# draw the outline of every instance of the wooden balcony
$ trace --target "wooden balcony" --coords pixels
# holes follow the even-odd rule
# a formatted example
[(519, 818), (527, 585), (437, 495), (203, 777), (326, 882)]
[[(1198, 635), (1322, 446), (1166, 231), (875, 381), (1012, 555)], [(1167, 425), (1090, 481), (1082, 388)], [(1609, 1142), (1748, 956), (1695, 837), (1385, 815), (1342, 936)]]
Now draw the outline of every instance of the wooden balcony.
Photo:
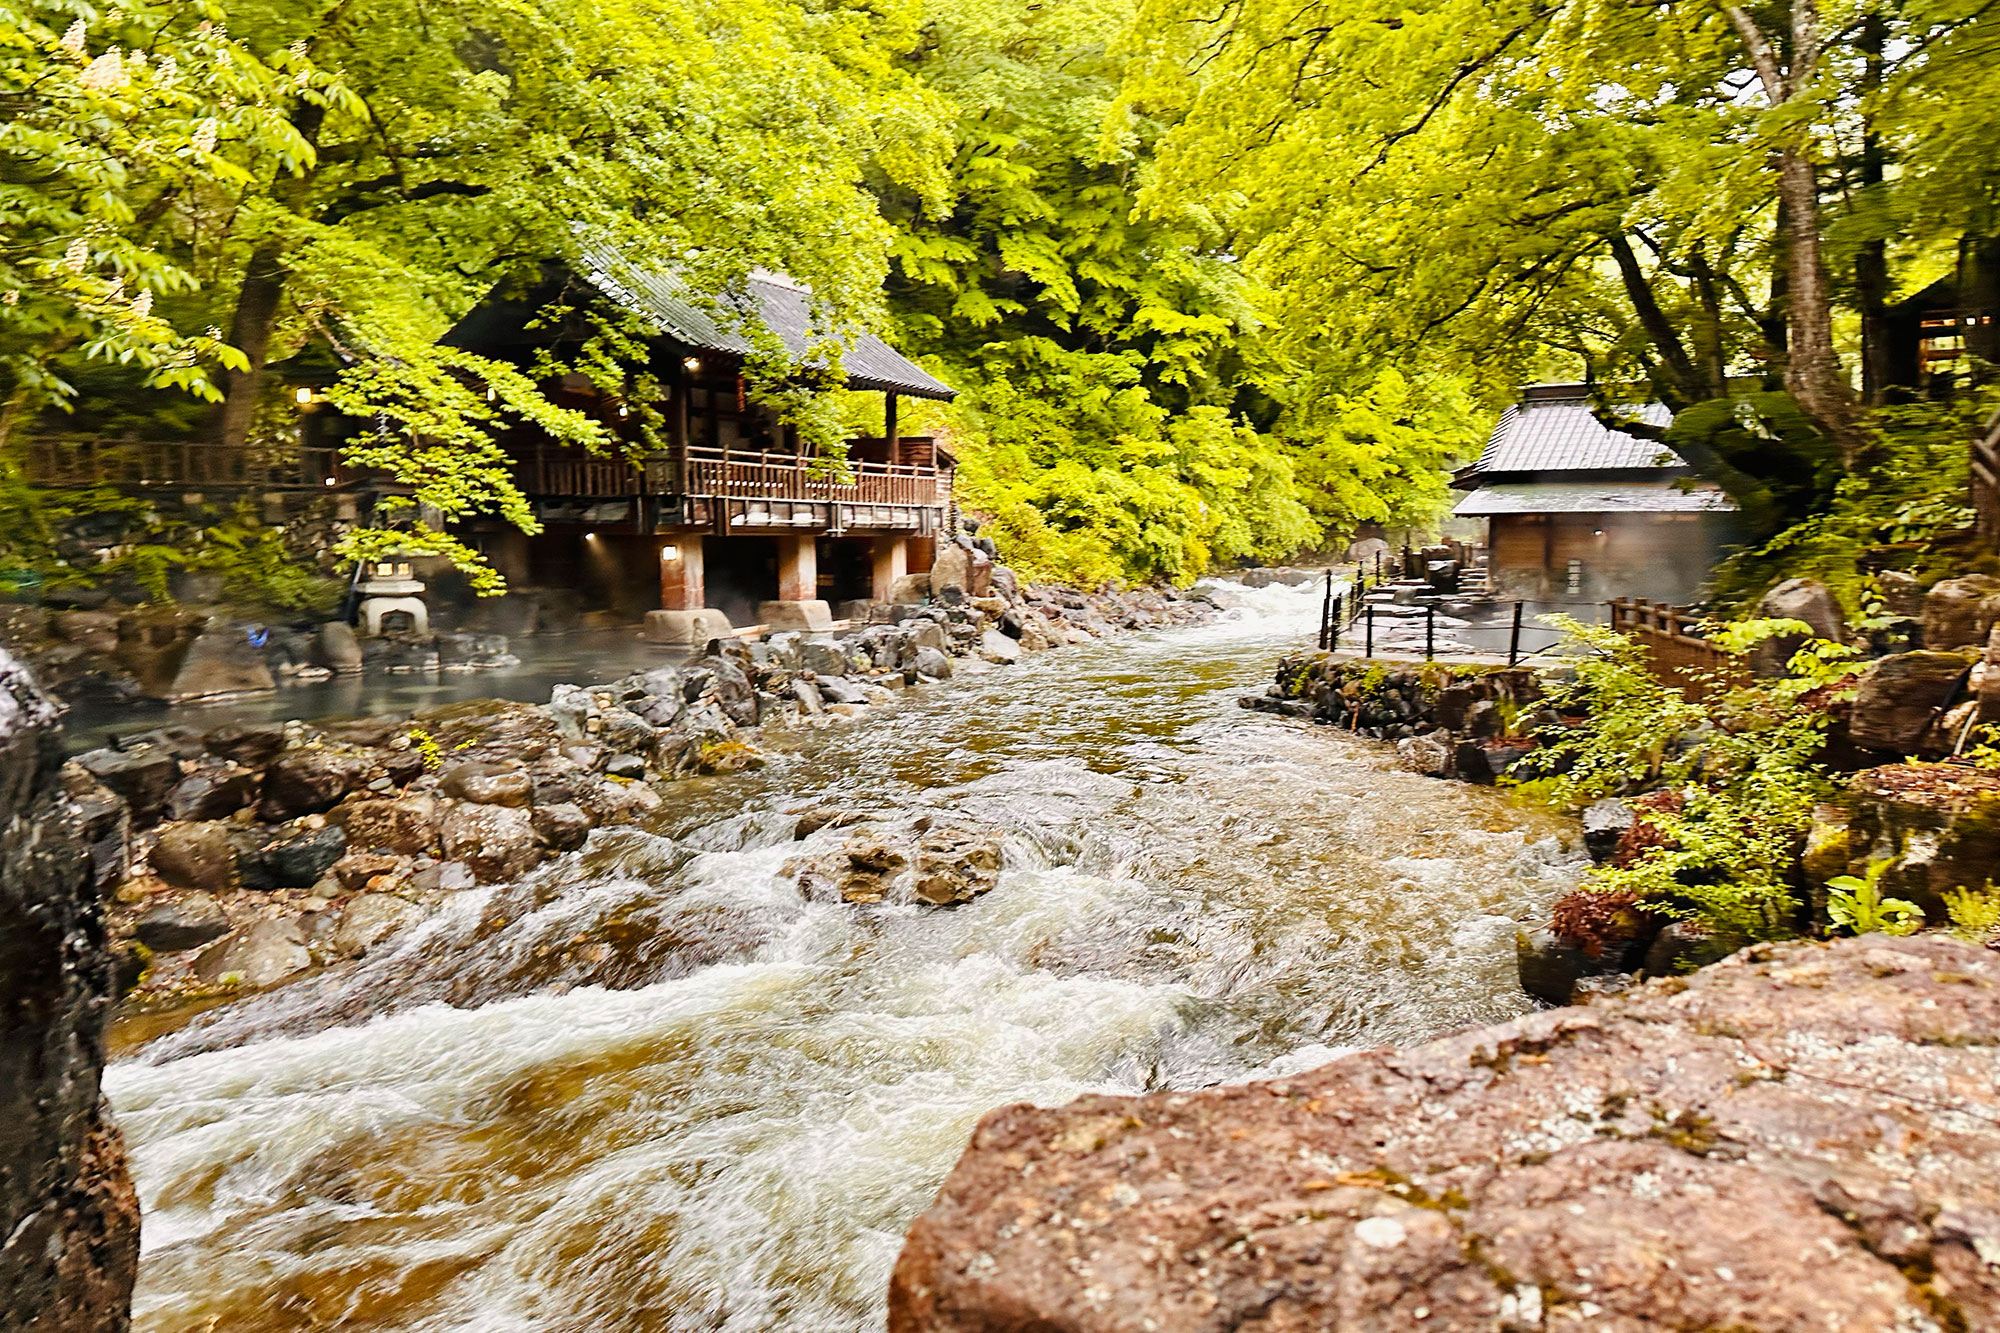
[(348, 484), (355, 479), (333, 448), (272, 449), (267, 447), (227, 447), (200, 441), (157, 441), (70, 436), (41, 436), (27, 442), (22, 461), (26, 481), (37, 486), (66, 488), (108, 485), (125, 488), (285, 490), (330, 488)]
[[(826, 504), (939, 508), (949, 502), (950, 470), (931, 465), (855, 461), (824, 465), (789, 454), (690, 447), (683, 462), (667, 455), (655, 455), (640, 463), (565, 450), (540, 449), (517, 459), (516, 480), (526, 494), (538, 498), (611, 499), (640, 496), (674, 496), (699, 499), (791, 501)], [(930, 439), (899, 441), (901, 457), (934, 457)]]

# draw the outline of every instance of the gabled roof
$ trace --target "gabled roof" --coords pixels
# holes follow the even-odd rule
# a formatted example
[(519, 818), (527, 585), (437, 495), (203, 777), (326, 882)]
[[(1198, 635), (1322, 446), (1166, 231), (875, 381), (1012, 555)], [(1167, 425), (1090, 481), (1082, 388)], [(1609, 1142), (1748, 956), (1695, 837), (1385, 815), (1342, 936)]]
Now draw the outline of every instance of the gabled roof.
[[(1479, 459), (1454, 480), (1460, 489), (1490, 483), (1485, 479), (1518, 474), (1630, 471), (1685, 471), (1686, 463), (1663, 444), (1607, 428), (1593, 416), (1588, 386), (1571, 384), (1529, 385), (1520, 400), (1502, 415)], [(1636, 420), (1664, 428), (1673, 418), (1666, 407), (1656, 403), (1622, 409)]]
[[(690, 348), (734, 355), (752, 353), (752, 343), (703, 306), (678, 276), (636, 265), (608, 246), (593, 244), (582, 247), (577, 271), (611, 299), (657, 326), (661, 333)], [(863, 333), (843, 345), (841, 363), (850, 388), (883, 391), (947, 401), (957, 394), (873, 334)], [(795, 354), (806, 353), (816, 340), (809, 291), (779, 276), (759, 272), (748, 281), (748, 292), (721, 300), (737, 314), (763, 323)]]

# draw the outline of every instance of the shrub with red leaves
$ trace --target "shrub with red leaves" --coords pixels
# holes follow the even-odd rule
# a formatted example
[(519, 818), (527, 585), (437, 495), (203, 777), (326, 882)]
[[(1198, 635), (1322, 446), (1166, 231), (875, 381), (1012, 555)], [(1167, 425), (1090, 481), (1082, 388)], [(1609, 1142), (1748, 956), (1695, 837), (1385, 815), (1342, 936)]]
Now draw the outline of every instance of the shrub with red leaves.
[(1661, 920), (1639, 905), (1635, 895), (1628, 890), (1597, 891), (1578, 889), (1564, 894), (1554, 902), (1551, 913), (1550, 930), (1561, 939), (1578, 946), (1591, 958), (1601, 958), (1608, 951), (1621, 955), (1629, 945), (1658, 928)]

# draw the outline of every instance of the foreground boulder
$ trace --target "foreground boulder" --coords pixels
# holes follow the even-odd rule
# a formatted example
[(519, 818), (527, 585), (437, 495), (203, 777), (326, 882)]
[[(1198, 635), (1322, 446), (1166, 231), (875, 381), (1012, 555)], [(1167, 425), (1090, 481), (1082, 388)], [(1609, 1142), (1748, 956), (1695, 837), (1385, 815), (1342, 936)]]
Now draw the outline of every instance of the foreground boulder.
[(104, 1027), (114, 990), (112, 955), (106, 947), (102, 898), (78, 816), (57, 778), (61, 752), (57, 712), (13, 659), (0, 650), (0, 1014), (0, 1246), (0, 1327), (48, 1333), (116, 1333), (126, 1328), (138, 1254), (139, 1206), (126, 1169), (122, 1140), (105, 1115), (100, 1089)]
[(891, 1279), (890, 1333), (1242, 1330), (1787, 1330), (1938, 1330), (2000, 1328), (2000, 955), (1944, 938), (1866, 938), (1825, 945), (1758, 946), (1700, 974), (1406, 1049), (1363, 1052), (1294, 1078), (1195, 1093), (1085, 1098), (1059, 1110), (1017, 1105), (988, 1114), (934, 1206), (915, 1223)]

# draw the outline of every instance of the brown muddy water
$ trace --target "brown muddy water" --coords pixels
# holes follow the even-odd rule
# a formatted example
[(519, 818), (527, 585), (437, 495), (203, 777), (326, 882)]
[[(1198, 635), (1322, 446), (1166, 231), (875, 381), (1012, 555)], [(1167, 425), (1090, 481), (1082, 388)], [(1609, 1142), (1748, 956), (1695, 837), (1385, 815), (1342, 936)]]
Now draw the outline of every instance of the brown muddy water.
[[(1316, 627), (1318, 592), (1229, 588), (1223, 623), (1126, 636), (941, 685), (846, 730), (811, 733), (760, 773), (676, 784), (653, 831), (612, 830), (518, 886), (466, 894), (386, 953), (203, 1017), (112, 1067), (106, 1083), (131, 1146), (146, 1215), (136, 1326), (145, 1333), (293, 1331), (875, 1330), (904, 1228), (929, 1202), (981, 1113), (1011, 1101), (1056, 1104), (1087, 1092), (1188, 1088), (1307, 1068), (1355, 1046), (1408, 1042), (1529, 1009), (1514, 980), (1512, 931), (1578, 874), (1566, 827), (1497, 793), (1397, 772), (1381, 747), (1234, 705)], [(839, 845), (840, 829), (794, 841), (797, 810), (827, 805), (987, 827), (1005, 836), (999, 887), (954, 909), (810, 902), (779, 870), (793, 857)]]

